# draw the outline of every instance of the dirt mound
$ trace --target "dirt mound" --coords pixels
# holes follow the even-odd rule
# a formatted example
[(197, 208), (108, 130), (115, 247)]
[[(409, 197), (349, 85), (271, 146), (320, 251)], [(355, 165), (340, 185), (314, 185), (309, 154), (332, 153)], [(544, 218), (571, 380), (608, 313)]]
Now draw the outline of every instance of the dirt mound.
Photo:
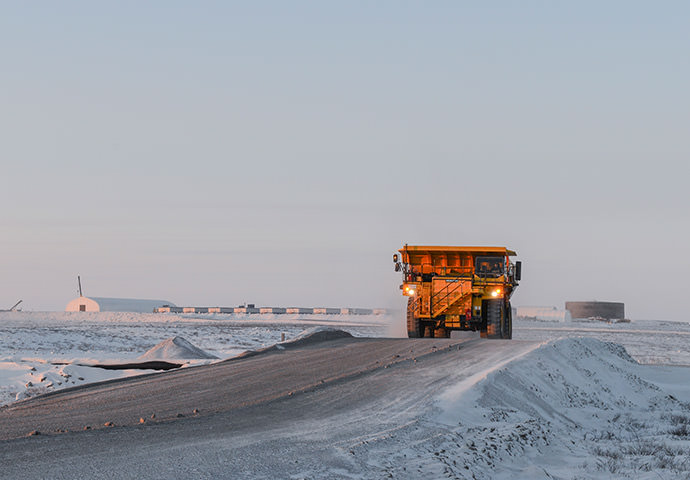
[(252, 351), (248, 351), (234, 357), (225, 360), (230, 361), (251, 357), (265, 353), (318, 344), (322, 342), (354, 337), (349, 332), (329, 327), (314, 327), (304, 331), (294, 338), (262, 349)]
[(216, 359), (219, 358), (195, 346), (183, 337), (176, 336), (165, 340), (149, 350), (137, 359), (142, 360), (151, 361), (155, 360), (196, 359)]
[(352, 338), (352, 335), (348, 332), (342, 330), (329, 327), (314, 327), (304, 331), (293, 339), (282, 342), (278, 345), (285, 347), (310, 345), (322, 342), (344, 338)]

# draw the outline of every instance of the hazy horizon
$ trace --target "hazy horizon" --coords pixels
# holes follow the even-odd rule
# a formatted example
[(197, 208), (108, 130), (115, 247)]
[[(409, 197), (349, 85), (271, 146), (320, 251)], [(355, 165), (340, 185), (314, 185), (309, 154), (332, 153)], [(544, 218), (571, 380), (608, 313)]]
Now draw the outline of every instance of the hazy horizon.
[(402, 308), (401, 276), (393, 271), (391, 255), (404, 245), (499, 245), (516, 250), (523, 265), (523, 278), (512, 305), (552, 305), (563, 309), (565, 301), (592, 300), (624, 302), (629, 319), (688, 320), (684, 286), (690, 260), (682, 251), (689, 236), (687, 180), (689, 176), (687, 127), (690, 122), (688, 4), (681, 2), (478, 3), (332, 2), (124, 2), (101, 4), (76, 1), (66, 5), (42, 2), (6, 4), (0, 22), (3, 65), (0, 94), (2, 147), (0, 310), (22, 299), (24, 310), (62, 310), (77, 294), (77, 275), (81, 275), (86, 296), (167, 299), (179, 305), (341, 306)]

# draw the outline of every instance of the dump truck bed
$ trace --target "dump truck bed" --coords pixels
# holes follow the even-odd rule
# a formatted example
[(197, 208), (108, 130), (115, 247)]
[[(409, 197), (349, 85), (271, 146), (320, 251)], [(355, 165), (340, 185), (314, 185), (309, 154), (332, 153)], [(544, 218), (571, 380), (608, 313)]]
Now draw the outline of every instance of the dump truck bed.
[(413, 252), (418, 254), (425, 253), (463, 253), (467, 253), (477, 255), (498, 255), (517, 256), (516, 252), (503, 247), (470, 246), (406, 246), (398, 251), (403, 254), (406, 252)]

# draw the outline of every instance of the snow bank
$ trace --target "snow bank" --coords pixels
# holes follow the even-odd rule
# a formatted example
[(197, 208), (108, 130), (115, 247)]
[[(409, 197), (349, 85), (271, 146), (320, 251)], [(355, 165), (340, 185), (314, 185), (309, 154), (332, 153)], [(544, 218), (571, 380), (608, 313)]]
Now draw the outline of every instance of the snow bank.
[[(438, 411), (431, 420), (448, 428), (436, 450), (446, 450), (442, 457), (467, 466), (477, 478), (527, 478), (535, 474), (533, 464), (542, 465), (541, 477), (572, 478), (578, 470), (588, 478), (614, 474), (618, 477), (660, 478), (658, 472), (663, 470), (665, 478), (686, 478), (690, 473), (690, 392), (686, 390), (687, 398), (682, 400), (662, 388), (653, 381), (658, 377), (654, 367), (638, 365), (622, 346), (593, 339), (573, 338), (549, 343), (505, 365), (474, 375), (476, 382), (463, 382), (448, 389), (437, 401)], [(690, 369), (677, 367), (674, 383), (686, 386), (690, 378)]]
[(216, 359), (219, 358), (195, 346), (183, 337), (177, 336), (165, 340), (137, 358), (142, 361), (165, 360), (178, 360), (201, 359)]
[(0, 406), (16, 401), (51, 392), (59, 389), (130, 376), (156, 372), (153, 370), (134, 370), (130, 369), (110, 371), (99, 368), (94, 368), (88, 364), (96, 364), (98, 360), (90, 359), (75, 359), (65, 362), (54, 363), (43, 359), (7, 357), (0, 359)]
[(114, 379), (157, 372), (166, 368), (160, 366), (164, 362), (175, 362), (184, 366), (198, 365), (219, 358), (195, 346), (182, 337), (175, 337), (165, 340), (138, 357), (137, 361), (127, 357), (102, 357), (76, 358), (52, 355), (48, 358), (42, 358), (18, 356), (11, 356), (0, 358), (0, 406), (16, 401), (65, 388)]
[[(587, 338), (573, 338), (551, 342), (527, 354), (522, 358), (488, 373), (484, 379), (475, 385), (472, 402), (481, 405), (526, 412), (549, 420), (560, 419), (561, 415), (554, 416), (554, 407), (571, 408), (612, 406), (621, 407), (630, 404), (626, 399), (642, 401), (637, 395), (643, 392), (643, 396), (649, 392), (646, 388), (656, 389), (652, 385), (643, 381), (633, 373), (638, 365), (620, 345)], [(441, 406), (444, 413), (440, 418), (455, 424), (460, 414), (466, 420), (467, 388), (460, 389), (456, 386), (448, 390), (441, 398)]]

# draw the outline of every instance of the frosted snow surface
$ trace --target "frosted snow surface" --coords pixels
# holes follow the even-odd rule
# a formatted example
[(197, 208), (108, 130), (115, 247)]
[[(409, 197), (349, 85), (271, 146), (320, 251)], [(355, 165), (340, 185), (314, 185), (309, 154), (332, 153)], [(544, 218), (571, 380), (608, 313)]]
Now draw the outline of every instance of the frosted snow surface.
[(433, 410), (396, 434), (396, 441), (383, 437), (367, 443), (366, 448), (354, 452), (367, 458), (365, 469), (374, 467), (390, 478), (544, 479), (598, 478), (690, 479), (690, 368), (640, 365), (619, 345), (586, 338), (554, 340), (502, 365), (494, 365), (452, 385), (435, 398)]

